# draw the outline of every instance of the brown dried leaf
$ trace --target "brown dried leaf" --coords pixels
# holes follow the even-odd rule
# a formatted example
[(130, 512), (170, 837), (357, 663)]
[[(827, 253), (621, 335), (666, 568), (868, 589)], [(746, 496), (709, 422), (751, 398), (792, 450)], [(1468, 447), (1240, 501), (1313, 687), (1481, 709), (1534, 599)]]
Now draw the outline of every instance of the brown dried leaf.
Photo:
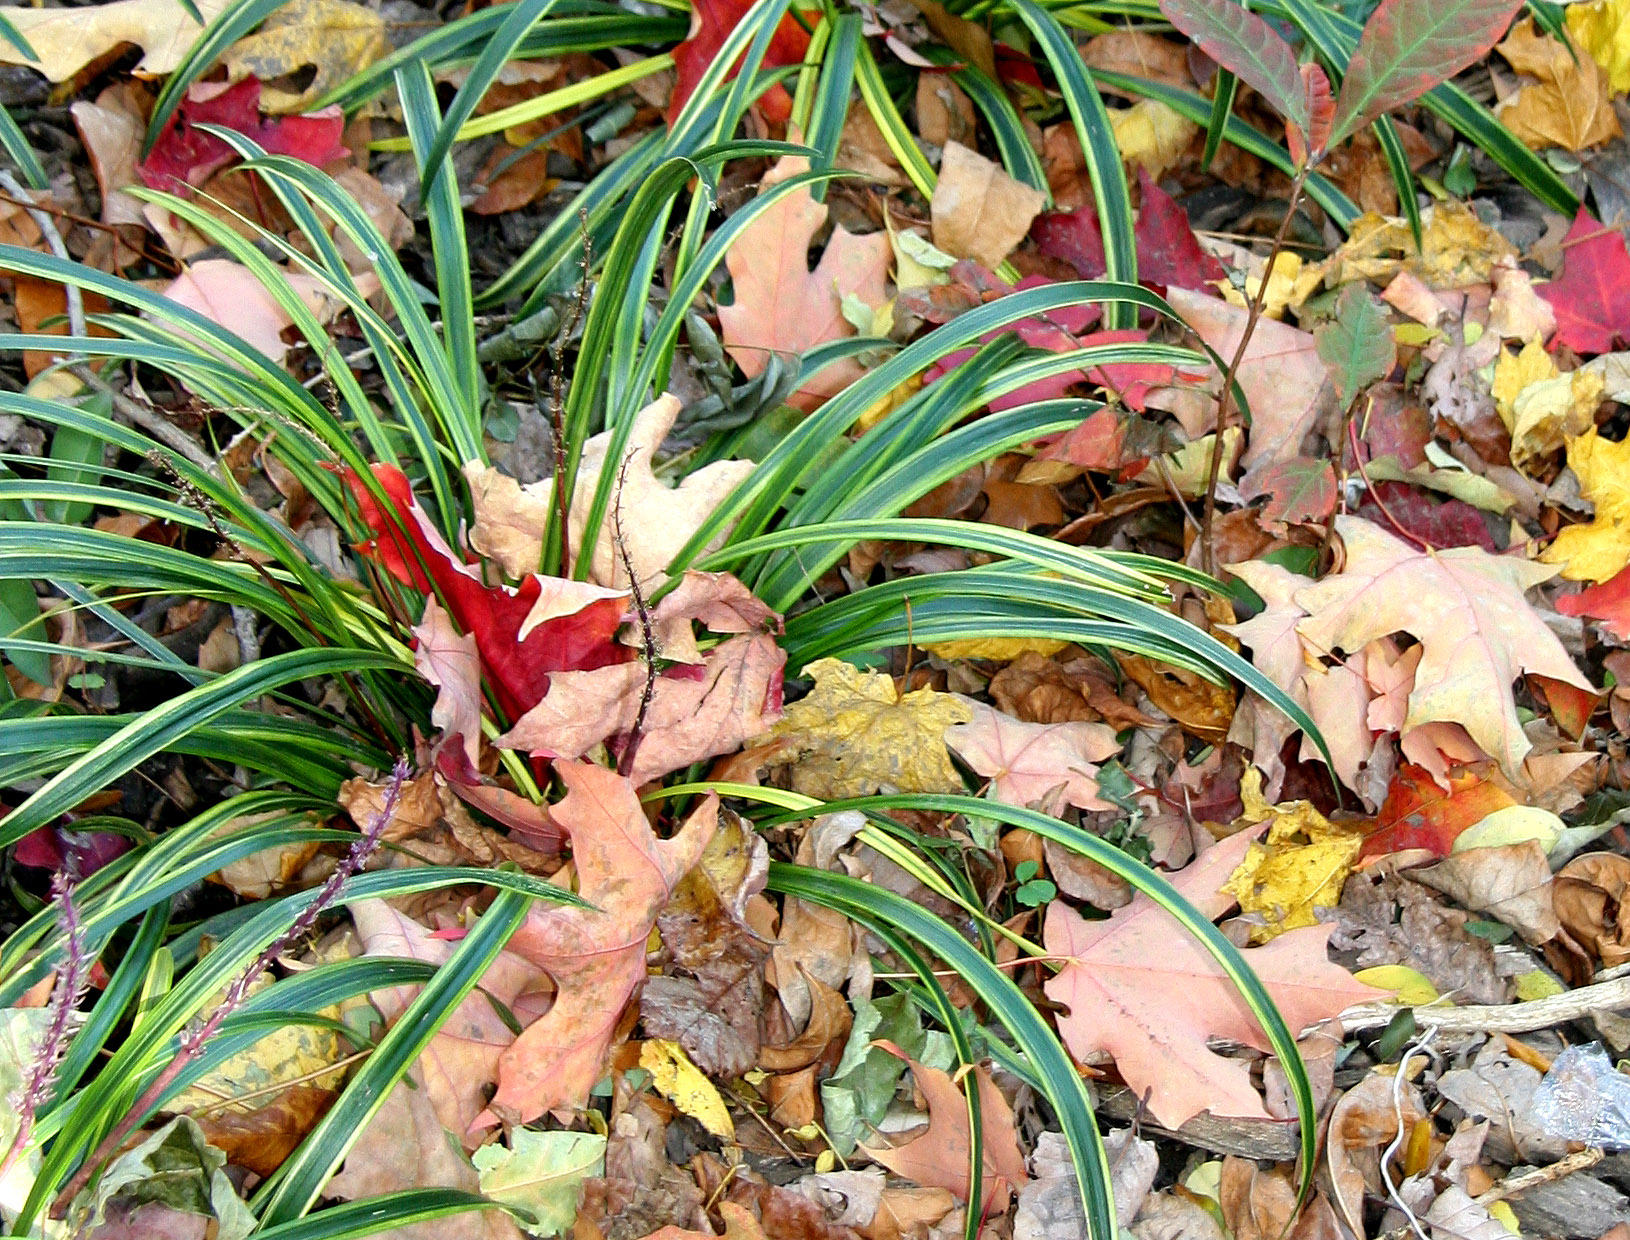
[(931, 202), (932, 238), (936, 247), (959, 258), (969, 258), (992, 270), (1001, 265), (1012, 250), (1027, 236), (1031, 223), (1047, 203), (1043, 193), (1009, 176), (1002, 167), (954, 141), (945, 146), (938, 179)]
[(1597, 852), (1575, 857), (1553, 879), (1552, 895), (1556, 913), (1567, 934), (1599, 961), (1602, 968), (1611, 968), (1630, 960), (1630, 859), (1614, 853)]

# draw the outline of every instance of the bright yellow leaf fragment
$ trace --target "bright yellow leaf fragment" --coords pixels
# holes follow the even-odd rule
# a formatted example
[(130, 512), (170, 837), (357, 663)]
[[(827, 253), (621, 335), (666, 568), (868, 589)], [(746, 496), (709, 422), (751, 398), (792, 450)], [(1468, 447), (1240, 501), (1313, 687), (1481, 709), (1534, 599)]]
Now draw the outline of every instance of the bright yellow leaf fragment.
[(1594, 520), (1587, 525), (1575, 525), (1563, 529), (1540, 557), (1544, 563), (1560, 565), (1564, 579), (1602, 582), (1614, 576), (1630, 562), (1630, 441), (1616, 442), (1600, 438), (1594, 426), (1568, 443), (1568, 463), (1578, 478), (1583, 497), (1595, 504)]
[(641, 1047), (640, 1066), (651, 1073), (654, 1086), (681, 1111), (695, 1119), (711, 1134), (723, 1140), (733, 1141), (735, 1136), (733, 1122), (724, 1101), (715, 1087), (690, 1059), (678, 1043), (663, 1039), (649, 1039)]
[(1285, 931), (1318, 923), (1314, 909), (1338, 904), (1342, 887), (1363, 842), (1363, 834), (1354, 828), (1332, 824), (1306, 800), (1270, 805), (1260, 796), (1260, 774), (1252, 767), (1241, 784), (1247, 820), (1271, 821), (1264, 841), (1253, 844), (1222, 890), (1236, 897), (1244, 913), (1262, 919), (1251, 931), (1251, 943), (1260, 945)]
[(1156, 180), (1179, 161), (1199, 127), (1166, 104), (1157, 100), (1144, 100), (1126, 109), (1109, 109), (1110, 120), (1116, 143), (1125, 161), (1142, 166)]
[(1630, 0), (1599, 0), (1595, 3), (1570, 5), (1566, 11), (1567, 30), (1575, 43), (1608, 73), (1610, 89), (1616, 94), (1630, 90)]
[(1407, 1006), (1419, 1006), (1433, 1002), (1439, 998), (1439, 993), (1431, 981), (1415, 969), (1401, 965), (1383, 965), (1356, 971), (1353, 978), (1367, 985), (1393, 992), (1398, 1002)]
[(944, 736), (946, 726), (972, 721), (974, 711), (961, 699), (926, 688), (898, 696), (891, 676), (862, 670), (835, 658), (817, 660), (803, 670), (815, 679), (815, 688), (807, 697), (789, 706), (770, 736), (789, 739), (793, 749), (780, 759), (791, 764), (792, 788), (800, 793), (830, 800), (888, 792), (950, 793), (964, 791), (964, 783), (951, 763)]
[(1027, 653), (1035, 653), (1045, 657), (1053, 655), (1064, 649), (1069, 643), (1054, 639), (993, 637), (965, 639), (925, 644), (924, 648), (937, 657), (944, 659), (977, 659), (1010, 662)]
[[(260, 101), (263, 110), (275, 113), (303, 112), (326, 93), (390, 52), (391, 45), (382, 16), (368, 8), (345, 0), (294, 0), (274, 11), (256, 33), (238, 41), (222, 55), (233, 81), (252, 74), (264, 83)], [(276, 85), (279, 79), (303, 76), (313, 74), (299, 89), (287, 90)]]
[[(1273, 266), (1267, 277), (1262, 312), (1271, 318), (1282, 319), (1286, 307), (1298, 307), (1316, 286), (1317, 280), (1310, 282), (1302, 278), (1304, 265), (1300, 255), (1282, 250), (1275, 258)], [(1224, 296), (1233, 306), (1248, 307), (1248, 298), (1254, 298), (1263, 282), (1262, 276), (1247, 276), (1244, 294), (1228, 280), (1214, 282)]]
[(1602, 398), (1605, 385), (1600, 372), (1582, 369), (1561, 373), (1536, 336), (1517, 354), (1502, 352), (1495, 369), (1492, 391), (1497, 409), (1512, 436), (1511, 462), (1522, 471), (1547, 457), (1592, 426), (1596, 409)]

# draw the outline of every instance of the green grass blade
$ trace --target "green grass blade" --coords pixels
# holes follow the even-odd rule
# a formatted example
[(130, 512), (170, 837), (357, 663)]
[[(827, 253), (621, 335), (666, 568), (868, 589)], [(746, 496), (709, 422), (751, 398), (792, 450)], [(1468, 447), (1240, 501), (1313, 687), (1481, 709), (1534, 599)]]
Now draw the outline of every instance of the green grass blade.
[(856, 60), (856, 77), (862, 98), (885, 141), (917, 191), (925, 198), (932, 198), (937, 181), (937, 175), (901, 116), (886, 88), (877, 64), (868, 45), (861, 43)]
[[(451, 167), (444, 172), (430, 161), (434, 151), (425, 149), (436, 129), (440, 118), (431, 75), (422, 61), (398, 70), (396, 81), (403, 114), (421, 174), (422, 198), (430, 228), (444, 343), (453, 380), (468, 418), (477, 418), (481, 407), (482, 377), (477, 358), (469, 255), (456, 178)], [(442, 152), (442, 162), (450, 162), (447, 151)]]
[[(531, 28), (551, 11), (557, 0), (515, 0), (514, 4), (503, 6), (504, 20), (483, 47), (419, 161), (421, 172), (421, 196), (428, 202), (458, 134)], [(429, 72), (421, 59), (418, 64), (425, 80), (429, 81)]]
[(0, 11), (0, 36), (28, 60), (37, 63), (39, 59), (38, 54), (29, 41), (4, 14)]
[(0, 105), (0, 145), (22, 172), (25, 181), (30, 188), (43, 190), (49, 188), (49, 180), (25, 136), (8, 110)]
[(418, 1223), (429, 1223), (479, 1210), (506, 1210), (505, 1206), (486, 1197), (446, 1188), (408, 1189), (333, 1206), (308, 1217), (295, 1219), (286, 1223), (255, 1229), (256, 1240), (359, 1240), (363, 1237), (399, 1230)]
[(1413, 173), (1408, 156), (1396, 127), (1390, 117), (1382, 116), (1374, 123), (1374, 131), (1395, 186), (1402, 214), (1408, 222), (1417, 250), (1422, 244), (1422, 226)]
[[(1122, 159), (1102, 99), (1074, 43), (1053, 15), (1029, 0), (1010, 0), (1011, 6), (1035, 38), (1052, 69), (1081, 142), (1100, 221), (1108, 280), (1135, 284), (1137, 269), (1133, 218)], [(1135, 308), (1119, 301), (1104, 307), (1106, 329), (1135, 328), (1137, 319)]]
[(1239, 83), (1237, 77), (1229, 70), (1218, 67), (1211, 111), (1206, 127), (1206, 138), (1200, 165), (1202, 169), (1209, 169), (1226, 135)]
[(517, 891), (503, 891), (483, 913), (472, 930), (392, 1026), (340, 1098), (255, 1198), (264, 1227), (292, 1221), (307, 1211), (388, 1094), (489, 967), (526, 916), (532, 900)]
[(270, 656), (182, 694), (148, 712), (79, 759), (38, 789), (0, 822), (0, 847), (9, 844), (62, 815), (121, 775), (168, 747), (176, 738), (242, 702), (298, 679), (378, 668), (400, 667), (394, 656), (355, 650), (311, 649)]

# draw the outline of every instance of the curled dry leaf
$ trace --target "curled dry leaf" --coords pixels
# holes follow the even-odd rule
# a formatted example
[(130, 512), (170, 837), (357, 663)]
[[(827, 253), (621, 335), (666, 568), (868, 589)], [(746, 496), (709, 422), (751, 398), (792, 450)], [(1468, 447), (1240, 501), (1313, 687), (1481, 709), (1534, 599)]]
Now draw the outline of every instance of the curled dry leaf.
[(1379, 1194), (1384, 1190), (1379, 1177), (1379, 1152), (1398, 1134), (1400, 1110), (1406, 1128), (1424, 1116), (1420, 1095), (1413, 1085), (1405, 1083), (1395, 1105), (1393, 1093), (1393, 1077), (1391, 1071), (1368, 1076), (1340, 1097), (1330, 1115), (1326, 1145), (1326, 1160), (1335, 1194), (1334, 1206), (1354, 1235), (1366, 1235), (1363, 1219), (1363, 1202), (1366, 1191)]
[(1460, 852), (1433, 866), (1409, 872), (1410, 877), (1445, 893), (1463, 907), (1499, 920), (1517, 930), (1527, 942), (1537, 945), (1554, 938), (1560, 927), (1551, 894), (1552, 875), (1545, 848), (1536, 840), (1494, 847), (1479, 847)]
[(1630, 859), (1613, 853), (1590, 853), (1574, 858), (1555, 875), (1552, 894), (1556, 914), (1568, 936), (1587, 951), (1602, 968), (1611, 968), (1630, 961)]
[(1031, 223), (1046, 204), (1046, 194), (1012, 177), (1001, 167), (959, 143), (946, 144), (931, 204), (932, 236), (936, 248), (960, 258), (970, 258), (991, 269), (998, 267), (1030, 231)]

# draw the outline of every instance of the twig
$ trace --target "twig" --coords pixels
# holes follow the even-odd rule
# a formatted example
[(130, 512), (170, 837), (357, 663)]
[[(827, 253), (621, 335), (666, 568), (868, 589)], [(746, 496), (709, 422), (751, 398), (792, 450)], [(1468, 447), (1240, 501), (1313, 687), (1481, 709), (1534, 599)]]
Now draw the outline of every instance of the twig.
[[(1630, 975), (1544, 998), (1509, 1005), (1419, 1006), (1412, 1009), (1416, 1020), (1424, 1025), (1430, 1023), (1446, 1033), (1489, 1032), (1525, 1032), (1556, 1026), (1597, 1013), (1630, 1008)], [(1363, 1004), (1347, 1009), (1339, 1017), (1348, 1033), (1387, 1026), (1404, 1008), (1394, 1004)]]
[(1410, 1061), (1416, 1053), (1436, 1056), (1430, 1045), (1440, 1030), (1434, 1025), (1402, 1052), (1392, 1083), (1391, 1094), (1397, 1130), (1380, 1157), (1380, 1173), (1388, 1195), (1395, 1206), (1404, 1213), (1410, 1228), (1420, 1240), (1428, 1240), (1415, 1213), (1403, 1199), (1393, 1181), (1390, 1166), (1392, 1160), (1407, 1138), (1403, 1112), (1402, 1092)]
[[(65, 262), (72, 261), (51, 214), (33, 203), (28, 191), (18, 182), (10, 171), (0, 167), (0, 186), (19, 201), (39, 229), (43, 238), (53, 255)], [(86, 335), (82, 291), (71, 282), (64, 282), (69, 333), (80, 339)]]
[(180, 1033), (178, 1053), (147, 1087), (113, 1130), (106, 1135), (54, 1201), (52, 1217), (63, 1218), (71, 1202), (156, 1106), (186, 1067), (199, 1055), (225, 1019), (244, 1002), (253, 983), (275, 963), (282, 953), (309, 931), (326, 908), (335, 901), (345, 883), (360, 870), (377, 847), (388, 825), (394, 819), (411, 768), (405, 757), (397, 762), (387, 783), (380, 808), (322, 888), (296, 917), (232, 983), (225, 995), (203, 1022)]
[(1218, 402), (1214, 442), (1209, 463), (1201, 530), (1201, 567), (1207, 574), (1215, 571), (1212, 542), (1217, 486), (1226, 431), (1233, 411), (1233, 392), (1237, 374), (1262, 312), (1278, 255), (1284, 247), (1311, 166), (1304, 161), (1293, 179), (1286, 211), (1268, 253), (1265, 269), (1255, 292), (1248, 301), (1246, 324), (1224, 376)]
[(649, 609), (627, 548), (622, 526), (622, 501), (628, 467), (636, 453), (630, 452), (624, 456), (619, 473), (617, 493), (613, 508), (613, 542), (627, 576), (634, 610), (641, 626), (646, 678), (639, 707), (629, 740), (618, 762), (618, 773), (626, 778), (631, 772), (641, 740), (656, 681), (656, 662), (658, 653)]
[(1480, 1205), (1486, 1206), (1521, 1194), (1531, 1189), (1563, 1178), (1594, 1166), (1604, 1159), (1604, 1151), (1599, 1148), (1587, 1148), (1568, 1155), (1551, 1164), (1522, 1172), (1509, 1174), (1497, 1184), (1474, 1199)]
[(85, 364), (77, 363), (68, 368), (70, 372), (93, 390), (110, 398), (115, 411), (154, 437), (164, 445), (206, 471), (215, 472), (219, 467), (219, 462), (198, 443), (152, 406), (132, 399), (107, 383)]

